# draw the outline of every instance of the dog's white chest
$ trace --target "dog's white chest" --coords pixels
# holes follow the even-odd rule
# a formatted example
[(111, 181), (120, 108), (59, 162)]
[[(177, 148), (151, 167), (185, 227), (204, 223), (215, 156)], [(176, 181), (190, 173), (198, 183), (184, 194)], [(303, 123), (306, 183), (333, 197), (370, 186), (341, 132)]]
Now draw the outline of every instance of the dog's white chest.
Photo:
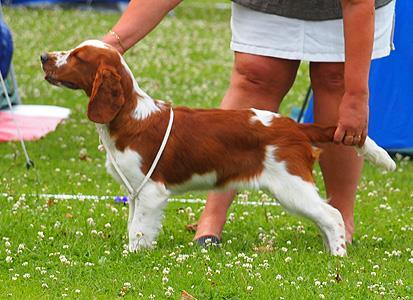
[(97, 125), (98, 132), (107, 151), (106, 156), (106, 168), (108, 173), (117, 181), (121, 184), (124, 184), (116, 169), (113, 164), (114, 162), (130, 184), (134, 187), (138, 186), (142, 181), (145, 176), (141, 171), (141, 156), (137, 152), (127, 148), (123, 151), (117, 150), (110, 136), (106, 125)]
[[(113, 157), (123, 174), (127, 179), (130, 184), (134, 187), (138, 186), (142, 181), (144, 177), (145, 177), (140, 168), (141, 164), (141, 158), (138, 153), (127, 148), (123, 152), (116, 150), (111, 150)], [(108, 154), (106, 156), (106, 168), (108, 173), (116, 180), (123, 185), (123, 182), (118, 173), (113, 165), (111, 160)]]

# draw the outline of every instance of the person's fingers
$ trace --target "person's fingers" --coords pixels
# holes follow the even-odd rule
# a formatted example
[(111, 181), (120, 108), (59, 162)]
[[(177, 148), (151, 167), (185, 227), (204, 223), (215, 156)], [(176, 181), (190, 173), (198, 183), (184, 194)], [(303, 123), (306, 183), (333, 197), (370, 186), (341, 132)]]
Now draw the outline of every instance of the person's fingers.
[(357, 145), (362, 146), (364, 143), (366, 139), (367, 135), (367, 129), (358, 132), (354, 130), (350, 129), (345, 129), (341, 126), (339, 125), (336, 130), (334, 136), (334, 143), (339, 144), (341, 143), (348, 146), (355, 146)]
[(364, 129), (361, 135), (361, 138), (359, 143), (358, 144), (359, 147), (363, 146), (366, 140), (368, 133), (367, 127), (366, 129)]
[(356, 134), (355, 133), (352, 129), (347, 129), (345, 133), (344, 139), (343, 140), (343, 144), (349, 146), (350, 146), (354, 145), (354, 141), (353, 141)]
[(353, 145), (353, 142), (354, 136), (350, 135), (347, 135), (344, 137), (343, 144), (349, 146)]
[(336, 130), (334, 136), (334, 143), (338, 144), (342, 143), (343, 139), (345, 135), (345, 130), (339, 125)]
[(353, 144), (351, 145), (355, 145), (354, 146), (359, 144), (361, 140), (361, 134), (359, 135), (354, 136), (353, 140)]

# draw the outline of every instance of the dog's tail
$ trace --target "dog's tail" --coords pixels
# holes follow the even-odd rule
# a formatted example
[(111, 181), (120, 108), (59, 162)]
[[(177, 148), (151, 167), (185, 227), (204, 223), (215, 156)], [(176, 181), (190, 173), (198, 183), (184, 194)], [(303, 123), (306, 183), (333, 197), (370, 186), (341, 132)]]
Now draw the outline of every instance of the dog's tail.
[[(363, 146), (359, 147), (358, 145), (354, 147), (358, 154), (375, 165), (384, 169), (388, 171), (393, 171), (397, 168), (395, 163), (384, 149), (377, 145), (371, 138), (367, 137), (365, 142)], [(309, 138), (312, 143), (332, 143), (334, 139), (334, 134), (337, 127), (328, 127), (315, 124), (298, 124), (298, 126), (303, 133)]]

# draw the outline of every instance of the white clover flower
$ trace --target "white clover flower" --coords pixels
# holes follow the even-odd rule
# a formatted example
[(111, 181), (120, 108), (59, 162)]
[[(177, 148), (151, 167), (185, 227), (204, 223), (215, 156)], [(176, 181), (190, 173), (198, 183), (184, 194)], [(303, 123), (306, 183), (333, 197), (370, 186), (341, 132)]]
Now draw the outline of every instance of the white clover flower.
[(60, 259), (61, 263), (66, 264), (68, 264), (66, 265), (70, 264), (70, 262), (64, 255), (60, 255), (59, 257), (59, 261)]
[(277, 280), (282, 280), (283, 278), (284, 277), (280, 274), (277, 274), (275, 278)]
[(48, 288), (48, 285), (46, 283), (42, 283), (41, 287), (44, 288)]
[(164, 275), (168, 275), (170, 273), (170, 269), (168, 268), (164, 268), (162, 272)]
[(94, 222), (93, 218), (89, 217), (87, 220), (87, 224), (90, 226), (95, 226), (95, 220)]
[(13, 257), (9, 256), (7, 256), (5, 260), (7, 264), (8, 263), (11, 263), (13, 261)]
[(25, 273), (23, 276), (23, 278), (27, 279), (30, 278), (30, 274), (29, 273)]
[(111, 224), (109, 223), (107, 223), (103, 226), (106, 228), (111, 228)]
[(247, 286), (246, 290), (247, 288), (247, 291), (252, 291), (253, 290), (253, 286)]
[(38, 232), (38, 236), (41, 240), (42, 239), (45, 237), (44, 232), (40, 231)]
[(401, 279), (397, 279), (395, 282), (395, 284), (399, 286), (403, 286), (404, 284), (403, 280)]

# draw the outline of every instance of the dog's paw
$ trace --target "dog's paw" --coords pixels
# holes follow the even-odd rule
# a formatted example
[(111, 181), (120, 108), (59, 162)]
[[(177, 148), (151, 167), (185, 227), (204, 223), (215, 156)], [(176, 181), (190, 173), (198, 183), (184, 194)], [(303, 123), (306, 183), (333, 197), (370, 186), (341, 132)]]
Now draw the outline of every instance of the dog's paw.
[(330, 251), (331, 255), (343, 257), (347, 255), (347, 250), (346, 246), (345, 233), (346, 235), (344, 222), (341, 213), (336, 209), (329, 206), (330, 226), (323, 227), (322, 229), (324, 242)]
[(145, 249), (152, 248), (152, 240), (143, 233), (141, 232), (136, 232), (138, 233), (133, 233), (129, 235), (129, 252), (136, 252), (142, 249)]
[(331, 254), (334, 256), (338, 256), (343, 257), (347, 255), (346, 243), (345, 242), (343, 238), (343, 240), (341, 243), (337, 242), (337, 244), (333, 247), (330, 248)]
[(332, 255), (337, 256), (343, 257), (347, 255), (347, 249), (345, 237), (345, 226), (341, 216), (341, 214), (337, 214), (338, 224), (333, 232), (335, 234), (330, 237), (329, 246), (330, 244), (330, 251)]

